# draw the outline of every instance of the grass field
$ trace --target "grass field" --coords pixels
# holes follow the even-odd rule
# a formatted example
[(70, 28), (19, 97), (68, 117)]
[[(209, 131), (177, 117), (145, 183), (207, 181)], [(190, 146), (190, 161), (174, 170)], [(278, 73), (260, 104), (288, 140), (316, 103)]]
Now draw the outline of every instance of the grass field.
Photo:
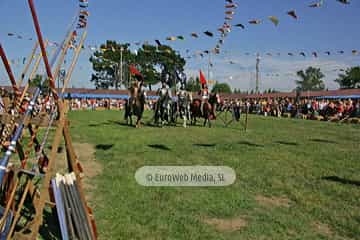
[[(89, 181), (87, 192), (95, 214), (101, 239), (352, 239), (360, 239), (360, 126), (287, 119), (266, 118), (250, 115), (248, 132), (244, 132), (241, 124), (235, 123), (226, 128), (218, 121), (212, 129), (197, 126), (186, 129), (179, 127), (166, 127), (162, 129), (148, 126), (138, 129), (125, 126), (122, 113), (115, 111), (101, 111), (97, 112), (70, 112), (72, 137), (77, 144), (91, 144), (95, 149), (96, 164), (91, 168), (98, 168)], [(236, 183), (229, 187), (207, 188), (146, 188), (137, 184), (134, 175), (137, 169), (147, 165), (225, 165), (233, 168), (237, 175)], [(145, 118), (145, 122), (151, 118), (149, 113)]]

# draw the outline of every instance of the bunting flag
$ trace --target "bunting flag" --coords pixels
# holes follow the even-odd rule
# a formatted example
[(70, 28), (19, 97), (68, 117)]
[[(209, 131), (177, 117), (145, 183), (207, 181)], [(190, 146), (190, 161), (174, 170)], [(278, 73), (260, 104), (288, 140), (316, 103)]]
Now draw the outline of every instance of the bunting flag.
[(245, 26), (243, 24), (240, 23), (235, 25), (237, 27), (241, 27), (239, 28), (245, 29)]
[(197, 38), (199, 37), (197, 33), (194, 32), (192, 33), (191, 34), (192, 37)]
[(296, 10), (290, 10), (292, 11), (288, 11), (287, 14), (295, 19), (298, 19), (298, 17), (295, 11)]
[(261, 23), (261, 20), (257, 19), (253, 19), (255, 20), (251, 20), (250, 19), (249, 24), (253, 24), (256, 25)]
[(176, 41), (177, 39), (177, 37), (169, 37), (167, 38), (166, 39), (166, 40), (171, 41)]
[(79, 0), (79, 9), (80, 7), (78, 19), (77, 28), (78, 29), (86, 28), (87, 26), (87, 19), (90, 14), (88, 10), (88, 1), (86, 0)]
[(155, 40), (156, 43), (159, 47), (162, 46), (161, 42), (159, 40)]
[(276, 26), (278, 26), (279, 22), (278, 18), (274, 16), (270, 16), (268, 17), (271, 22), (274, 22), (272, 23)]
[(213, 37), (215, 35), (213, 33), (209, 31), (205, 31), (204, 34), (210, 37)]
[(339, 2), (343, 4), (350, 4), (350, 1), (348, 0), (336, 0)]
[(226, 3), (225, 8), (235, 8), (236, 10), (237, 6), (237, 5), (233, 3), (231, 4), (227, 4)]
[(321, 2), (314, 3), (309, 5), (309, 7), (313, 8), (317, 8), (322, 6), (323, 4), (323, 0), (319, 1)]
[[(224, 9), (224, 13), (225, 21), (220, 27), (214, 28), (212, 32), (210, 29), (204, 32), (194, 32), (190, 33), (191, 38), (195, 39), (199, 38), (201, 33), (210, 38), (216, 37), (216, 43), (215, 47), (206, 51), (196, 51), (192, 54), (187, 51), (187, 59), (198, 56), (202, 57), (206, 54), (214, 53), (215, 54), (219, 54), (224, 43), (224, 40), (229, 34), (232, 30), (232, 26), (245, 30), (246, 26), (241, 23), (233, 24), (231, 23), (238, 7), (234, 0), (225, 0)], [(87, 11), (88, 4), (87, 0), (78, 0), (80, 8), (79, 15), (79, 26), (83, 26), (83, 27), (87, 25), (87, 18), (89, 15), (88, 9)], [(182, 35), (178, 35), (174, 34), (162, 40), (170, 41), (171, 42), (179, 40), (185, 41), (185, 37)], [(313, 0), (315, 1), (307, 5), (307, 7), (314, 8), (321, 8), (324, 4), (324, 0)], [(267, 16), (268, 20), (272, 22), (274, 26), (278, 26), (280, 22), (278, 16), (271, 15)], [(295, 19), (299, 19), (296, 9), (293, 9), (286, 12), (287, 15)], [(260, 19), (250, 19), (247, 23), (251, 25), (256, 25), (261, 24), (265, 18)], [(299, 54), (304, 57), (312, 55), (315, 56), (315, 54), (310, 52), (306, 55), (304, 51)], [(350, 0), (336, 0), (342, 4), (350, 4)], [(156, 39), (155, 41), (159, 48), (161, 45), (161, 39)], [(284, 55), (293, 56), (297, 55), (295, 52), (290, 54), (285, 52)], [(141, 42), (134, 42), (133, 44), (137, 46), (141, 46)], [(330, 56), (329, 52), (325, 52), (326, 55)], [(19, 36), (15, 34), (11, 34), (11, 36)], [(345, 52), (341, 51), (338, 53), (342, 54)], [(356, 51), (355, 54), (353, 55), (359, 55)], [(280, 53), (276, 55), (280, 57)], [(272, 54), (273, 57), (277, 54)], [(316, 55), (317, 58), (317, 52)]]

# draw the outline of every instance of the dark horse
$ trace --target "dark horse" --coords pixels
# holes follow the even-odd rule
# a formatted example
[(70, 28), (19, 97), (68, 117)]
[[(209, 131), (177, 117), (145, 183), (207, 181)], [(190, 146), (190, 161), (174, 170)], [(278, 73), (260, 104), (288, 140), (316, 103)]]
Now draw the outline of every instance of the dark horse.
[(141, 126), (141, 120), (143, 115), (145, 103), (145, 95), (143, 92), (139, 92), (139, 90), (135, 88), (136, 89), (131, 89), (136, 93), (126, 101), (125, 106), (125, 117), (124, 117), (128, 125), (130, 120), (130, 125), (132, 125), (132, 117), (134, 114), (137, 118), (136, 123), (136, 128), (140, 128)]
[(196, 125), (196, 118), (204, 118), (204, 122), (203, 126), (206, 126), (207, 122), (210, 128), (211, 126), (211, 120), (215, 120), (216, 118), (216, 113), (215, 115), (217, 105), (220, 101), (220, 98), (218, 94), (211, 94), (208, 100), (208, 101), (203, 104), (203, 112), (201, 112), (201, 100), (199, 99), (194, 99), (190, 107), (191, 115), (191, 123), (192, 125)]

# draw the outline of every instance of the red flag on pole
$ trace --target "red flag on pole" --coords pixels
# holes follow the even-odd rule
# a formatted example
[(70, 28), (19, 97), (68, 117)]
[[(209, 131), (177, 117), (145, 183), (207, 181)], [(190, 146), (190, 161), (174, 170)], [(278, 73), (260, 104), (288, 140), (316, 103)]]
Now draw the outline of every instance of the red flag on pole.
[(143, 77), (141, 73), (136, 69), (134, 65), (130, 65), (130, 71), (131, 75), (134, 75), (136, 79), (140, 80), (141, 82), (143, 79)]
[(205, 85), (207, 82), (205, 77), (201, 70), (200, 71), (200, 83), (203, 85)]

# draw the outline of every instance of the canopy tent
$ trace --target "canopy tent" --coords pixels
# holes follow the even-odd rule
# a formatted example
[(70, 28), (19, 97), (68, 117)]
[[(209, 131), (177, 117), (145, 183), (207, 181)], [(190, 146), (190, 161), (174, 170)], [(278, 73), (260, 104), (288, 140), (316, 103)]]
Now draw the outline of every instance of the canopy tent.
[[(108, 99), (121, 100), (125, 100), (129, 98), (129, 96), (128, 95), (114, 94), (98, 94), (80, 93), (64, 93), (64, 98), (69, 99), (69, 98), (82, 99)], [(158, 96), (148, 96), (147, 99), (154, 100), (158, 99)]]
[(321, 96), (315, 98), (317, 99), (360, 99), (360, 95), (349, 95), (345, 96)]

